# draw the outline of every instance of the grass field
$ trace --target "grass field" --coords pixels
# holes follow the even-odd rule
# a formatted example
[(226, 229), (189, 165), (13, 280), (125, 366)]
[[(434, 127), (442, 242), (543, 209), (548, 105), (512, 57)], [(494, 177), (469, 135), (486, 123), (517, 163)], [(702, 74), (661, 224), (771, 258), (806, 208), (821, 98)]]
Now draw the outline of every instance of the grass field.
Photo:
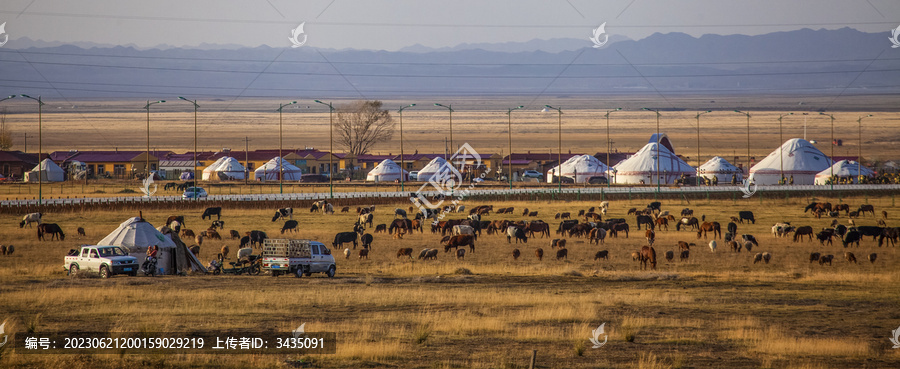
[[(819, 229), (830, 225), (832, 219), (816, 219), (802, 209), (810, 198), (751, 200), (663, 201), (663, 209), (677, 214), (684, 206), (724, 225), (740, 210), (753, 210), (758, 222), (739, 226), (738, 234), (754, 234), (761, 244), (751, 252), (733, 253), (719, 240), (719, 250), (711, 252), (693, 231), (657, 231), (658, 271), (641, 271), (629, 254), (647, 242), (634, 228), (629, 238), (609, 238), (599, 247), (579, 238), (568, 239), (569, 259), (556, 261), (552, 255), (539, 262), (532, 252), (539, 247), (551, 254), (548, 238), (529, 239), (528, 244), (507, 244), (505, 237), (485, 234), (476, 241), (477, 249), (461, 260), (441, 252), (436, 261), (396, 259), (397, 248), (437, 248), (439, 236), (426, 232), (395, 240), (377, 233), (369, 260), (337, 258), (337, 277), (191, 276), (88, 278), (68, 278), (61, 265), (64, 252), (80, 244), (97, 242), (133, 213), (107, 211), (45, 215), (45, 221), (60, 224), (68, 235), (65, 241), (36, 241), (35, 230), (14, 227), (21, 215), (0, 215), (4, 244), (16, 245), (16, 253), (0, 257), (0, 319), (7, 320), (6, 332), (108, 331), (125, 332), (255, 329), (290, 330), (304, 322), (308, 331), (338, 332), (337, 354), (300, 357), (280, 355), (28, 355), (2, 350), (1, 366), (29, 368), (64, 367), (68, 368), (142, 366), (165, 368), (198, 367), (258, 367), (525, 368), (534, 349), (538, 368), (887, 368), (900, 366), (900, 350), (891, 350), (890, 333), (900, 325), (900, 253), (896, 247), (879, 247), (869, 238), (853, 249), (773, 238), (770, 228), (775, 222), (786, 221)], [(321, 215), (295, 212), (303, 230), (293, 237), (319, 240), (327, 244), (336, 232), (350, 230), (355, 217), (350, 214)], [(555, 213), (597, 206), (598, 202), (490, 202), (496, 207), (515, 206), (515, 215), (489, 215), (484, 219), (520, 219), (525, 206), (556, 228)], [(227, 230), (263, 230), (276, 237), (281, 224), (271, 222), (271, 211), (222, 210)], [(883, 197), (816, 199), (833, 203), (874, 204), (877, 213), (888, 211), (887, 225), (897, 227), (900, 211), (891, 195)], [(668, 262), (661, 256), (680, 240), (697, 243), (688, 260)], [(223, 244), (235, 251), (238, 241), (205, 241), (199, 258), (207, 263)], [(646, 201), (612, 201), (609, 217), (626, 217), (628, 208), (646, 206)], [(591, 349), (591, 330), (605, 322), (609, 343), (598, 349)], [(812, 251), (836, 255), (833, 266), (808, 263)], [(196, 211), (185, 212), (188, 229), (201, 230), (207, 226)], [(375, 224), (390, 222), (393, 206), (380, 206), (376, 211)], [(170, 213), (144, 211), (144, 217), (158, 227)], [(769, 251), (774, 257), (770, 264), (752, 264), (752, 255)], [(610, 261), (593, 261), (593, 254), (600, 249), (610, 250)], [(843, 259), (843, 251), (852, 251), (861, 262), (852, 265)], [(80, 239), (74, 233), (77, 226), (85, 227), (88, 237)], [(875, 225), (872, 216), (856, 220), (857, 225)], [(523, 256), (515, 262), (510, 255), (512, 248), (521, 249)], [(874, 265), (864, 259), (872, 251), (879, 255)]]

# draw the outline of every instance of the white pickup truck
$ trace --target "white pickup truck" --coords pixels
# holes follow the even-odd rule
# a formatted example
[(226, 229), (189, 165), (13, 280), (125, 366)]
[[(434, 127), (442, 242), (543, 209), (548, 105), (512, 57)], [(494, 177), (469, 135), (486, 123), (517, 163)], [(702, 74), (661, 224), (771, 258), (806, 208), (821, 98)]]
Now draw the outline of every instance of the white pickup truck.
[(82, 245), (80, 251), (75, 250), (65, 257), (65, 262), (63, 267), (71, 277), (83, 272), (99, 273), (100, 277), (107, 278), (117, 274), (127, 274), (132, 276), (136, 276), (139, 266), (136, 258), (130, 255), (118, 246), (108, 246)]
[(313, 273), (324, 273), (329, 277), (333, 277), (336, 271), (335, 260), (330, 251), (325, 245), (319, 242), (307, 240), (281, 239), (265, 239), (263, 250), (262, 268), (271, 272), (272, 277), (284, 274), (292, 274), (299, 278), (304, 275), (309, 276)]

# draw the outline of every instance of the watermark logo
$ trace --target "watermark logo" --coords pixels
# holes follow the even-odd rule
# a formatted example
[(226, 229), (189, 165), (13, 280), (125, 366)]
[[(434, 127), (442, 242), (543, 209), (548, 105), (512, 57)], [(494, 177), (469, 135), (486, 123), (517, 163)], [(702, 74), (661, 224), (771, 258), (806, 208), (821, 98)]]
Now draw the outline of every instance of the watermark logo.
[(6, 322), (2, 323), (4, 324), (0, 324), (0, 334), (3, 338), (1, 343), (0, 341), (0, 347), (2, 347), (7, 343), (8, 339), (8, 335), (5, 334), (5, 326)]
[(305, 334), (305, 323), (302, 324), (294, 330), (292, 330), (292, 334), (294, 338), (298, 338), (304, 334)]
[[(900, 348), (900, 326), (896, 329), (891, 331), (892, 335), (893, 336), (889, 339), (893, 345), (892, 349), (896, 349)], [(0, 333), (2, 333), (2, 330), (0, 330)]]
[[(289, 40), (292, 44), (291, 48), (298, 48), (302, 46), (306, 43), (307, 39), (307, 35), (305, 34), (304, 29), (305, 21), (297, 27), (291, 31), (291, 36)], [(302, 41), (298, 40), (301, 35), (303, 36)]]
[[(158, 184), (154, 183), (153, 176), (152, 172), (147, 178), (143, 180), (143, 186), (139, 188), (144, 193), (144, 197), (149, 197), (156, 193), (158, 189)], [(150, 185), (154, 186), (152, 190), (150, 190)]]
[[(749, 179), (742, 179), (742, 186), (738, 189), (745, 195), (741, 196), (744, 198), (748, 198), (755, 194), (757, 190), (757, 186), (755, 182), (754, 182)], [(752, 189), (751, 187), (752, 184)]]
[[(437, 214), (436, 210), (441, 208), (447, 195), (456, 197), (451, 202), (453, 206), (446, 207), (436, 218), (435, 223), (441, 219), (464, 199), (469, 196), (471, 190), (488, 175), (492, 169), (488, 168), (478, 176), (471, 175), (472, 183), (463, 189), (463, 183), (466, 176), (457, 169), (457, 164), (463, 168), (469, 168), (474, 171), (482, 167), (482, 157), (466, 142), (459, 150), (432, 175), (427, 182), (420, 187), (410, 198), (411, 202), (416, 205), (423, 214)], [(436, 191), (438, 194), (432, 198), (433, 202), (424, 195), (427, 190)]]
[[(600, 48), (604, 46), (608, 42), (609, 36), (605, 31), (606, 21), (600, 25), (600, 26), (593, 30), (593, 36), (589, 39), (594, 43), (593, 48)], [(602, 42), (599, 40), (602, 35), (604, 38)]]
[[(605, 322), (597, 328), (592, 331), (592, 337), (588, 340), (593, 344), (592, 348), (595, 349), (599, 348), (603, 346), (607, 343), (608, 337), (605, 333)], [(599, 339), (602, 334), (604, 340), (600, 343)]]
[[(897, 39), (900, 38), (900, 26), (899, 26), (891, 31), (892, 35), (889, 39), (890, 40), (892, 44), (891, 48), (900, 48), (900, 40)], [(1, 28), (0, 28), (1, 31), (3, 29)]]
[(8, 41), (9, 39), (9, 35), (5, 32), (5, 28), (6, 22), (0, 24), (0, 35), (4, 35), (2, 36), (4, 37), (2, 42), (0, 42), (0, 47), (4, 46)]

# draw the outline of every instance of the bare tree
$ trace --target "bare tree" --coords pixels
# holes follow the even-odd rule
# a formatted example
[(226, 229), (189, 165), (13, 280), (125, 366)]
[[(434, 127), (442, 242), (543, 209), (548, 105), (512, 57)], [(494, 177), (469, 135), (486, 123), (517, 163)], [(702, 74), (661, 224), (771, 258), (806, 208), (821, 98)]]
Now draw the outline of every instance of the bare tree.
[(356, 101), (337, 108), (335, 128), (338, 136), (338, 143), (346, 148), (348, 153), (356, 155), (365, 154), (375, 145), (381, 142), (388, 141), (392, 138), (394, 132), (395, 124), (389, 111), (382, 109), (382, 101)]
[(7, 114), (5, 109), (0, 109), (0, 150), (5, 151), (10, 150), (13, 145), (13, 139), (11, 130), (7, 127)]

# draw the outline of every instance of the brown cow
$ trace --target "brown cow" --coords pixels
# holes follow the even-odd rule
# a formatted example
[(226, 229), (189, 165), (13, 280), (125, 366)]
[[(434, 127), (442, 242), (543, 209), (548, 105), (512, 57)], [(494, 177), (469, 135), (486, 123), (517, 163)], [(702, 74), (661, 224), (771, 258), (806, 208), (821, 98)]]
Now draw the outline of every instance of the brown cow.
[(361, 249), (360, 251), (359, 249), (359, 254), (358, 258), (361, 259), (365, 258), (367, 261), (368, 259), (369, 250), (367, 249)]
[(341, 209), (342, 214), (343, 213), (348, 213), (350, 209), (350, 207), (348, 206), (346, 206)]
[(809, 258), (809, 262), (812, 263), (819, 260), (821, 256), (821, 254), (817, 252), (812, 252), (814, 253), (810, 253)]
[(852, 263), (856, 264), (857, 263), (857, 259), (853, 253), (851, 252), (846, 252), (844, 253), (845, 259), (849, 262), (847, 263)]
[(200, 246), (196, 245), (192, 245), (189, 249), (194, 256), (199, 256), (200, 248)]
[(680, 260), (683, 261), (687, 260), (689, 257), (690, 252), (689, 250), (685, 250), (680, 252)]
[(228, 246), (226, 245), (222, 247), (220, 251), (221, 254), (223, 259), (227, 259), (230, 250)]
[(674, 251), (666, 251), (665, 256), (666, 260), (670, 262), (674, 259)]
[(532, 212), (529, 212), (528, 216), (531, 217), (536, 217), (538, 216), (538, 212), (536, 211)]
[(657, 261), (656, 258), (656, 254), (655, 249), (651, 246), (643, 246), (640, 251), (640, 255), (642, 270), (645, 269), (649, 265), (652, 270), (656, 270)]
[(231, 239), (240, 239), (241, 237), (240, 233), (238, 231), (234, 230), (230, 230), (230, 235)]
[(557, 251), (557, 257), (556, 255), (557, 260), (564, 259), (564, 258), (567, 259), (567, 249), (563, 248)]
[(375, 226), (375, 233), (386, 233), (387, 231), (387, 225), (385, 224), (380, 224)]
[(195, 237), (195, 233), (190, 229), (185, 229), (187, 228), (181, 230), (181, 238), (193, 238)]
[(535, 250), (535, 255), (538, 259), (541, 262), (544, 254), (544, 250), (541, 248), (539, 248)]
[(207, 238), (212, 239), (222, 240), (221, 235), (217, 232), (215, 230), (209, 229), (204, 232), (204, 236)]
[(732, 240), (733, 241), (729, 241), (726, 243), (726, 247), (731, 248), (733, 252), (735, 252), (740, 253), (742, 246), (738, 243), (736, 241)]
[(602, 219), (601, 215), (593, 212), (589, 212), (584, 215), (584, 217), (585, 221), (590, 222), (600, 222)]
[(868, 260), (871, 262), (869, 263), (874, 263), (876, 261), (877, 257), (877, 253), (872, 253), (868, 255)]
[(412, 248), (400, 248), (397, 253), (397, 258), (398, 258), (402, 256), (406, 256), (410, 258), (412, 258), (412, 254), (413, 250)]
[(520, 250), (516, 249), (515, 248), (512, 252), (512, 255), (515, 261), (516, 260), (521, 256), (521, 254)]
[(603, 259), (609, 260), (609, 251), (607, 250), (600, 250), (602, 251), (598, 251), (595, 255), (594, 260), (598, 260)]
[(825, 255), (820, 257), (819, 262), (820, 265), (823, 265), (827, 263), (827, 264), (832, 265), (832, 260), (833, 262), (834, 255)]
[(683, 251), (685, 250), (689, 250), (691, 245), (686, 242), (682, 241), (678, 241), (678, 245), (679, 249)]
[(441, 244), (443, 244), (445, 248), (445, 252), (449, 252), (450, 248), (457, 248), (463, 246), (469, 246), (471, 252), (475, 253), (474, 236), (470, 235), (460, 234), (462, 235), (450, 236), (446, 236), (442, 239)]
[(550, 244), (551, 246), (551, 248), (557, 248), (557, 247), (561, 248), (565, 248), (566, 246), (566, 239), (553, 239)]

